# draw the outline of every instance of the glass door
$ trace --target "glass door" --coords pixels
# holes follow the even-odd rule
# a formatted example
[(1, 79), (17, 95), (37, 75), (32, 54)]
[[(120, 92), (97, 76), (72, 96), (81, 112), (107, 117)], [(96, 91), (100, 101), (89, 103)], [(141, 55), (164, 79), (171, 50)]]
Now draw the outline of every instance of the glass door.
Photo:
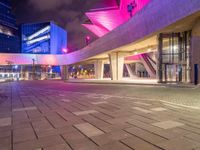
[(178, 80), (178, 73), (179, 75), (177, 65), (166, 65), (166, 70), (165, 68), (166, 72), (165, 75), (167, 76), (165, 77), (166, 79), (165, 78), (166, 82), (177, 82)]
[(190, 78), (188, 71), (189, 73), (190, 60), (189, 62), (190, 55), (189, 51), (190, 47), (190, 41), (191, 33), (190, 31), (186, 32), (180, 33), (170, 33), (160, 34), (159, 37), (158, 62), (159, 67), (158, 65), (159, 71), (158, 69), (159, 82), (187, 82)]

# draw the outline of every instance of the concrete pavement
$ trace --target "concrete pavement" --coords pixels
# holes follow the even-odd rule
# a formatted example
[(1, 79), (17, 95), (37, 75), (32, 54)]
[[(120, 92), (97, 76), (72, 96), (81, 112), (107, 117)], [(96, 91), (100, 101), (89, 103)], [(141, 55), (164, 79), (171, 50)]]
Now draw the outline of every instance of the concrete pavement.
[(79, 150), (157, 150), (196, 150), (200, 149), (200, 130), (199, 126), (200, 122), (199, 116), (200, 112), (199, 105), (200, 89), (170, 88), (163, 87), (145, 86), (106, 85), (95, 85), (66, 83), (59, 81), (27, 81), (25, 82), (1, 83), (0, 86), (0, 149), (3, 150)]

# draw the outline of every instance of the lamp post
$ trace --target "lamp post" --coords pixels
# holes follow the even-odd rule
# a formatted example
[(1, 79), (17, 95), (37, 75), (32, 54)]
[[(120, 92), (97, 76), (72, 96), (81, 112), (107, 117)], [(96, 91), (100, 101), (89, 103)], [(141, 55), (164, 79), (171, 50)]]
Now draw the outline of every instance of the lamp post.
[(32, 76), (34, 77), (32, 77), (34, 81), (35, 79), (35, 59), (32, 59), (33, 62), (32, 67)]
[(131, 3), (127, 5), (127, 10), (129, 14), (130, 12), (130, 16), (132, 19), (133, 15), (133, 11), (137, 6), (137, 5), (135, 1), (136, 0), (132, 0), (134, 1), (132, 2)]
[[(11, 66), (15, 63), (14, 62), (7, 60), (6, 61), (7, 65), (8, 64), (10, 70), (9, 79), (10, 77), (10, 76), (13, 72), (13, 67)], [(12, 78), (13, 80), (13, 75)]]

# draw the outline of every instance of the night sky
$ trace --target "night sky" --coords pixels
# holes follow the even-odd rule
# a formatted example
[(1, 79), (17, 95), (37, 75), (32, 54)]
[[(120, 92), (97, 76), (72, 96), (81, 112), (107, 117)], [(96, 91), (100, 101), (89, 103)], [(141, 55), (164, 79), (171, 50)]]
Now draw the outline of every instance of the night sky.
[(96, 5), (101, 1), (99, 0), (12, 0), (13, 4), (14, 12), (17, 18), (17, 23), (19, 24), (24, 23), (37, 22), (53, 20), (54, 21), (59, 25), (66, 29), (68, 32), (68, 47), (70, 51), (78, 50), (79, 49), (85, 46), (85, 37), (86, 35), (90, 35), (94, 41), (97, 38), (93, 34), (83, 27), (82, 28), (81, 23), (84, 23), (87, 19), (87, 18), (84, 14), (84, 12), (88, 11), (88, 10)]

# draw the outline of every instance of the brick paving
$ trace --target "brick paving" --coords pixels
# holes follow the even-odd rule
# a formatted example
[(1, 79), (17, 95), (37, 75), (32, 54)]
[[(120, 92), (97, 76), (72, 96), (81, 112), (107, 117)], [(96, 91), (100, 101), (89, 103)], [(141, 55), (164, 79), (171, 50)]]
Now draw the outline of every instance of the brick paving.
[[(34, 81), (30, 82), (24, 82), (4, 83), (0, 84), (0, 150), (200, 150), (200, 109), (196, 109), (192, 102), (188, 102), (186, 89), (173, 89), (176, 93), (169, 93), (172, 89), (165, 88), (161, 89), (150, 87), (133, 87), (129, 86), (125, 87), (112, 85), (108, 86), (80, 84), (69, 84), (57, 81)], [(188, 89), (188, 95), (194, 95), (195, 104), (197, 104), (196, 98), (199, 88), (195, 89)], [(169, 96), (163, 97), (159, 100), (160, 96), (158, 92), (166, 92)], [(168, 100), (169, 97), (174, 97), (177, 101)], [(145, 97), (148, 91), (151, 93), (149, 97)], [(180, 96), (183, 102), (178, 103)], [(143, 88), (143, 92), (138, 90)], [(191, 105), (186, 105), (188, 103)]]

